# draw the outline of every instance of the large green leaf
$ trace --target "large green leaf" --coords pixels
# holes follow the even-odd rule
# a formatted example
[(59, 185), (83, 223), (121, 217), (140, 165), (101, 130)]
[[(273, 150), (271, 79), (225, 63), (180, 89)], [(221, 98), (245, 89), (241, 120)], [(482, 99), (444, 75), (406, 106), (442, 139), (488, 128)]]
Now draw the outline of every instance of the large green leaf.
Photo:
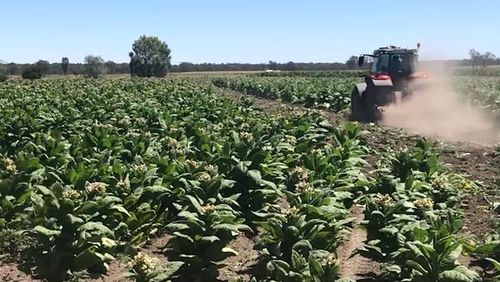
[(202, 208), (199, 201), (194, 197), (190, 195), (186, 195), (185, 197), (189, 200), (192, 206), (193, 207), (194, 207), (199, 214), (202, 214), (203, 212)]
[(311, 274), (314, 277), (320, 277), (325, 275), (323, 274), (325, 274), (323, 269), (319, 262), (316, 260), (311, 256), (309, 258), (309, 266)]
[(160, 282), (169, 281), (174, 275), (174, 274), (178, 272), (184, 264), (184, 262), (176, 261), (169, 261), (154, 271), (148, 274), (147, 276), (149, 280), (149, 282)]
[(443, 255), (442, 262), (445, 265), (455, 265), (458, 260), (459, 257), (462, 253), (462, 246), (460, 243), (456, 243), (449, 247)]
[(79, 227), (78, 230), (81, 232), (88, 232), (95, 236), (101, 236), (114, 237), (114, 232), (103, 224), (102, 222), (87, 222)]
[(96, 252), (95, 247), (91, 247), (78, 254), (75, 258), (74, 265), (76, 269), (87, 269), (99, 264), (103, 264), (103, 256), (100, 254)]
[(34, 228), (33, 230), (38, 233), (44, 235), (48, 237), (53, 236), (57, 236), (62, 232), (59, 230), (52, 230), (42, 226), (39, 225), (35, 227)]
[(439, 274), (439, 281), (446, 282), (472, 282), (481, 281), (480, 276), (475, 272), (466, 268), (465, 266), (458, 266), (451, 270), (449, 270), (443, 271), (443, 272)]

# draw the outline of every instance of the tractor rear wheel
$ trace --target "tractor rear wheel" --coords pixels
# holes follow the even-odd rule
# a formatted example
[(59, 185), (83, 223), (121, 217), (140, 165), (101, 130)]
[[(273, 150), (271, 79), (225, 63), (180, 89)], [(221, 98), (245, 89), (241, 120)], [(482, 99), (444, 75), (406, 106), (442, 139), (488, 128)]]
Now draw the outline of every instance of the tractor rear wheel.
[(364, 112), (364, 108), (362, 100), (362, 93), (359, 93), (358, 87), (354, 87), (354, 88), (351, 95), (351, 119), (355, 121), (364, 121), (365, 117)]
[(375, 122), (379, 119), (378, 114), (376, 109), (377, 105), (377, 100), (376, 102), (377, 94), (378, 94), (376, 89), (372, 88), (367, 88), (364, 93), (362, 97), (362, 104), (364, 117), (364, 121), (367, 122)]

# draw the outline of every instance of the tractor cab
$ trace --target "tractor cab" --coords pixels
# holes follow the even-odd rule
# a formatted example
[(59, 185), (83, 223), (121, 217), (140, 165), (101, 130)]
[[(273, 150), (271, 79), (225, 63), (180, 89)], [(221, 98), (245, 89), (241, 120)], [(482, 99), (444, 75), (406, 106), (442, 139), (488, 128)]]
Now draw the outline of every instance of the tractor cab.
[(393, 77), (406, 77), (416, 72), (418, 53), (418, 49), (406, 49), (393, 46), (382, 47), (374, 51), (373, 54), (365, 54), (360, 56), (358, 63), (361, 67), (364, 63), (365, 56), (372, 57), (372, 62), (370, 70), (370, 74), (375, 75), (381, 74)]

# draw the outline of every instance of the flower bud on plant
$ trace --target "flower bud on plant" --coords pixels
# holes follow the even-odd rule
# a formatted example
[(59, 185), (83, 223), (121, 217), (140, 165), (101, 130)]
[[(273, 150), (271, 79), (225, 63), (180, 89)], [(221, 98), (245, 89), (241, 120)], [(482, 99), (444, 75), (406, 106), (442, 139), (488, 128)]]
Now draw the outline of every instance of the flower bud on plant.
[(323, 154), (323, 153), (322, 149), (316, 148), (318, 149), (315, 149), (311, 152), (315, 155), (318, 156), (322, 156)]
[(391, 196), (387, 194), (383, 195), (384, 194), (377, 193), (373, 199), (373, 202), (379, 205), (386, 207), (391, 207), (394, 205), (394, 201), (392, 197)]
[(125, 126), (129, 126), (131, 123), (130, 118), (127, 116), (124, 117), (120, 120), (118, 122), (119, 125)]
[(127, 133), (127, 137), (132, 138), (137, 138), (141, 136), (141, 134), (134, 129), (132, 129)]
[(223, 124), (221, 123), (216, 123), (218, 124), (214, 124), (213, 123), (212, 128), (214, 131), (219, 131), (223, 129)]
[(106, 190), (107, 184), (102, 182), (91, 182), (93, 183), (88, 183), (85, 188), (86, 189), (88, 193), (102, 195), (106, 193)]
[(137, 173), (143, 173), (147, 171), (147, 166), (144, 164), (133, 164), (132, 166), (132, 170)]
[(206, 172), (202, 172), (198, 174), (196, 178), (199, 182), (207, 182), (211, 180), (211, 175)]
[(253, 134), (245, 131), (244, 131), (240, 133), (240, 136), (243, 141), (247, 142), (251, 142), (253, 139)]
[(184, 162), (192, 169), (197, 169), (199, 167), (199, 163), (197, 161), (188, 159)]
[(443, 189), (449, 186), (449, 182), (448, 178), (446, 174), (442, 174), (435, 178), (434, 178), (432, 182), (435, 187), (439, 189)]
[(297, 183), (301, 181), (307, 181), (309, 177), (309, 171), (303, 167), (295, 167), (291, 172), (290, 174), (291, 180), (293, 183)]
[(114, 128), (114, 126), (110, 124), (98, 124), (97, 123), (96, 128), (106, 129), (110, 129)]
[(215, 212), (215, 206), (211, 204), (209, 204), (202, 206), (201, 209), (204, 214), (208, 214), (213, 212), (214, 210)]
[(146, 124), (147, 120), (145, 118), (139, 117), (140, 118), (136, 118), (135, 121), (138, 125), (142, 125)]
[(209, 164), (207, 164), (204, 168), (205, 171), (211, 175), (215, 175), (217, 172), (217, 167), (213, 165)]
[(116, 185), (116, 186), (119, 190), (123, 192), (127, 192), (130, 191), (130, 181), (128, 177), (123, 180), (118, 181)]
[(158, 259), (150, 256), (146, 254), (139, 252), (138, 254), (134, 256), (130, 266), (134, 267), (132, 268), (141, 274), (147, 274), (151, 272), (156, 268), (158, 261)]
[(313, 189), (311, 184), (305, 181), (299, 181), (299, 182), (295, 184), (295, 188), (296, 192), (301, 193), (302, 193), (314, 190)]
[(432, 199), (427, 197), (428, 198), (420, 198), (413, 201), (413, 204), (419, 208), (420, 208), (424, 209), (429, 210), (433, 208), (434, 203)]
[(297, 141), (296, 137), (292, 135), (286, 135), (285, 138), (285, 142), (286, 142), (291, 145), (294, 146), (296, 145)]
[(74, 189), (67, 189), (63, 191), (63, 197), (71, 200), (75, 200), (79, 199), (81, 195), (80, 192)]
[(324, 265), (333, 266), (337, 266), (339, 265), (339, 261), (336, 256), (336, 255), (332, 253), (333, 254), (328, 255), (328, 258), (327, 256), (324, 262)]
[(172, 149), (173, 149), (177, 148), (178, 144), (178, 141), (176, 139), (169, 137), (165, 137), (161, 139), (161, 141), (163, 145), (168, 147)]
[(9, 158), (5, 158), (2, 160), (2, 164), (6, 171), (10, 174), (15, 174), (17, 172), (17, 168), (13, 160)]
[(288, 216), (294, 216), (298, 214), (300, 210), (298, 208), (294, 207), (289, 207), (291, 208), (285, 208), (283, 211), (284, 214)]

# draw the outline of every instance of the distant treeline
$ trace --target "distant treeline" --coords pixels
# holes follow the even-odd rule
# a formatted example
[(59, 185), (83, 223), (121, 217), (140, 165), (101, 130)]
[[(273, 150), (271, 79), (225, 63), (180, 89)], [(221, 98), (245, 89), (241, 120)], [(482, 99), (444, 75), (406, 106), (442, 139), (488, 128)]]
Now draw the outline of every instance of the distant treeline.
[[(106, 72), (110, 74), (129, 74), (130, 70), (129, 63), (116, 63), (109, 61), (105, 63)], [(24, 64), (8, 63), (4, 65), (8, 75), (16, 76), (21, 74), (24, 70), (34, 64)], [(47, 65), (45, 75), (63, 75), (62, 63), (51, 63)], [(79, 63), (70, 63), (68, 67), (68, 74), (79, 75), (84, 74), (85, 64)]]
[[(205, 63), (197, 64), (186, 62), (170, 66), (170, 72), (195, 72), (218, 71), (263, 71), (267, 70), (292, 71), (305, 71), (348, 70), (359, 70), (356, 65), (335, 62), (333, 63), (297, 63), (293, 62), (283, 63), (278, 63), (270, 61), (269, 63), (252, 64), (246, 63)], [(130, 74), (130, 69), (129, 63), (116, 63), (108, 60), (105, 64), (106, 74)], [(33, 64), (2, 63), (2, 65), (8, 75), (15, 76), (21, 75), (22, 71)], [(61, 63), (50, 63), (46, 69), (46, 75), (62, 75), (63, 71)], [(79, 63), (70, 63), (68, 69), (68, 74), (79, 75), (84, 74), (85, 64)], [(473, 66), (472, 60), (465, 59), (463, 60), (454, 60), (446, 61), (447, 64), (457, 66)], [(487, 65), (500, 65), (500, 59), (489, 61)], [(365, 65), (366, 68), (370, 65)]]
[(185, 72), (208, 71), (260, 71), (271, 70), (294, 71), (330, 70), (344, 70), (348, 69), (347, 65), (344, 63), (333, 62), (335, 63), (297, 63), (293, 62), (283, 63), (278, 63), (271, 61), (268, 63), (255, 64), (241, 63), (228, 63), (216, 64), (208, 63), (196, 64), (185, 62), (183, 62), (177, 65), (173, 65), (171, 69), (172, 72)]
[[(256, 64), (240, 63), (223, 63), (219, 64), (211, 63), (205, 63), (197, 64), (185, 62), (171, 66), (170, 72), (194, 72), (217, 71), (260, 71), (271, 70), (294, 71), (332, 70), (345, 70), (349, 69), (345, 63), (296, 63), (292, 62), (284, 63), (275, 63), (275, 62)], [(107, 74), (130, 74), (130, 68), (129, 63), (116, 63), (108, 60), (105, 64)], [(14, 76), (21, 75), (22, 71), (33, 64), (25, 64), (7, 63), (3, 64), (8, 74)], [(61, 63), (50, 63), (46, 69), (46, 75), (62, 75), (63, 71)], [(80, 75), (84, 72), (85, 64), (79, 63), (70, 63), (68, 67), (68, 74)]]

